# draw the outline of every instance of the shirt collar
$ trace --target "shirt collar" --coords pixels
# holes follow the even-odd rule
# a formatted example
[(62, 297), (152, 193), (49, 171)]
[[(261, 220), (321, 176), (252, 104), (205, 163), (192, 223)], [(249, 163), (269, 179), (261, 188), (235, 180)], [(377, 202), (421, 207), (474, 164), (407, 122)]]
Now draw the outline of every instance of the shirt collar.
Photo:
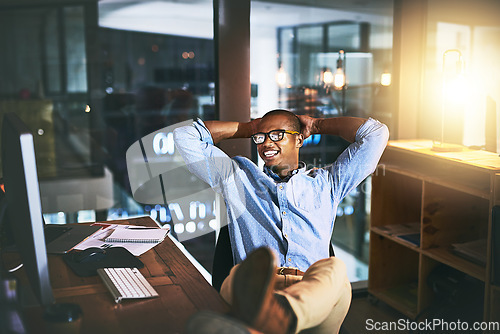
[(288, 182), (289, 179), (296, 174), (305, 172), (306, 166), (304, 162), (300, 161), (298, 165), (298, 168), (290, 172), (288, 176), (283, 179), (282, 179), (273, 171), (268, 167), (264, 165), (263, 169), (265, 174), (272, 178), (276, 181), (281, 182)]

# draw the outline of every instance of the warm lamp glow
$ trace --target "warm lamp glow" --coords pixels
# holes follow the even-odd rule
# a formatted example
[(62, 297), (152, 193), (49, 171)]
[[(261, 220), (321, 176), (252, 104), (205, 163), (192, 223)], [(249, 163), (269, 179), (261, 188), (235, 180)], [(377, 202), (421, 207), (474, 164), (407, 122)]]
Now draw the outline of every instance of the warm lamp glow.
[[(462, 99), (466, 92), (466, 83), (464, 75), (464, 62), (460, 50), (456, 49), (445, 50), (443, 54), (442, 81), (442, 95), (441, 118), (441, 141), (434, 144), (432, 150), (440, 152), (461, 151), (462, 149), (461, 145), (446, 144), (444, 140), (445, 124), (447, 105), (451, 102), (456, 102)], [(457, 60), (454, 66), (447, 67), (447, 62), (446, 64), (447, 56), (454, 52), (457, 56)], [(452, 71), (449, 70), (451, 67)]]
[(463, 74), (459, 74), (453, 78), (449, 79), (446, 84), (444, 94), (446, 99), (451, 102), (462, 102), (467, 94), (467, 88), (468, 84), (464, 75)]
[(333, 82), (334, 88), (338, 90), (344, 89), (346, 84), (345, 65), (345, 54), (343, 50), (339, 50), (339, 56), (337, 62), (337, 67), (336, 71), (334, 75)]
[(286, 86), (288, 80), (288, 76), (286, 72), (282, 66), (281, 66), (276, 74), (275, 78), (278, 85), (283, 88), (284, 87)]
[(322, 79), (323, 83), (327, 86), (331, 85), (334, 81), (334, 76), (330, 69), (328, 69), (328, 68), (324, 70), (322, 74)]
[(341, 89), (345, 86), (346, 80), (345, 74), (342, 69), (343, 68), (337, 68), (337, 69), (334, 75), (333, 82), (335, 89)]
[(392, 78), (391, 73), (387, 72), (383, 72), (385, 73), (382, 73), (380, 83), (383, 86), (390, 86)]

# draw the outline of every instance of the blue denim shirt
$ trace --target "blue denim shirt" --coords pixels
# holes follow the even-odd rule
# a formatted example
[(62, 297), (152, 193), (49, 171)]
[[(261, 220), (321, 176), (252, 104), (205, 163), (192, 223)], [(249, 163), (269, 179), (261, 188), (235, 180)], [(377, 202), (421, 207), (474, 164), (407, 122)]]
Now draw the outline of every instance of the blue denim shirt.
[(355, 140), (338, 158), (334, 163), (325, 167), (308, 170), (303, 166), (286, 181), (281, 180), (279, 176), (266, 167), (262, 170), (250, 160), (240, 156), (231, 158), (213, 144), (212, 136), (201, 120), (194, 122), (192, 126), (177, 128), (174, 132), (175, 143), (189, 170), (211, 186), (217, 192), (223, 194), (228, 214), (228, 227), (233, 253), (234, 263), (240, 263), (251, 252), (260, 246), (267, 246), (274, 250), (278, 260), (277, 266), (298, 268), (303, 271), (318, 260), (329, 257), (329, 247), (338, 205), (346, 195), (375, 170), (388, 140), (388, 130), (385, 125), (373, 119), (368, 119), (357, 131)]

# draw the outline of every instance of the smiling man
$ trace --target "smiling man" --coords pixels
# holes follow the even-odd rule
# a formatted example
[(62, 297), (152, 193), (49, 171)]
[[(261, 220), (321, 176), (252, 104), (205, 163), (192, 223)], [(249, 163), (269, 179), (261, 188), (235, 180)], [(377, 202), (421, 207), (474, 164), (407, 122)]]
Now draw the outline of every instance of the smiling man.
[(282, 178), (288, 177), (289, 173), (298, 168), (298, 152), (303, 143), (303, 136), (300, 132), (300, 123), (298, 118), (287, 117), (286, 113), (273, 112), (265, 117), (264, 122), (259, 122), (259, 132), (252, 135), (252, 139), (257, 146), (258, 153), (268, 167), (275, 173)]
[[(294, 333), (308, 328), (317, 333), (337, 333), (349, 307), (351, 296), (350, 286), (343, 261), (328, 254), (337, 208), (342, 199), (375, 169), (388, 140), (388, 128), (376, 120), (347, 117), (321, 119), (297, 115), (285, 110), (272, 110), (262, 117), (247, 123), (197, 120), (192, 126), (175, 129), (174, 134), (176, 146), (190, 170), (224, 197), (228, 215), (228, 226), (235, 266), (220, 288), (222, 297), (232, 305), (232, 315), (247, 325), (242, 334), (254, 329), (266, 333)], [(308, 170), (299, 161), (299, 151), (305, 139), (313, 134), (324, 134), (340, 136), (352, 143), (330, 166)], [(222, 140), (250, 137), (256, 145), (259, 155), (266, 162), (263, 170), (247, 158), (241, 157), (230, 158), (214, 145)], [(212, 326), (218, 320), (211, 317)]]

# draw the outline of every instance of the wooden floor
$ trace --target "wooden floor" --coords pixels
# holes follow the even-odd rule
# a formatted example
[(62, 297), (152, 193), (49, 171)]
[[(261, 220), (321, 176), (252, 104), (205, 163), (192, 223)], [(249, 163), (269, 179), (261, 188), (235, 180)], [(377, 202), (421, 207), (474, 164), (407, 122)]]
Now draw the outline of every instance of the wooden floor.
[[(382, 326), (382, 323), (397, 322), (401, 319), (407, 320), (407, 317), (398, 312), (384, 303), (369, 296), (366, 290), (354, 291), (350, 309), (341, 328), (340, 334), (381, 333), (385, 331), (377, 331), (372, 328), (376, 322)], [(408, 331), (398, 331), (397, 334), (403, 334), (408, 333)]]

